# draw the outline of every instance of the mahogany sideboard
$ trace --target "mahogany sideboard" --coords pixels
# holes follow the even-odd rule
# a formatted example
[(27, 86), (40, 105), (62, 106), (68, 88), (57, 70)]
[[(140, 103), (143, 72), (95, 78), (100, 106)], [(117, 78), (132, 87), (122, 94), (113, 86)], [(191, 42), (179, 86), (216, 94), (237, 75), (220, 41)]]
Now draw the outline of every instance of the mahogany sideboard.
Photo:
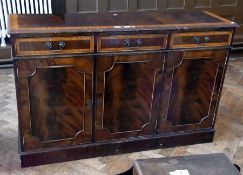
[(19, 148), (22, 167), (100, 156), (174, 146), (207, 142), (212, 142), (215, 130), (214, 125), (233, 37), (237, 24), (208, 12), (141, 12), (117, 13), (68, 14), (59, 16), (51, 15), (10, 15), (10, 28), (16, 87), (17, 100), (19, 119)]

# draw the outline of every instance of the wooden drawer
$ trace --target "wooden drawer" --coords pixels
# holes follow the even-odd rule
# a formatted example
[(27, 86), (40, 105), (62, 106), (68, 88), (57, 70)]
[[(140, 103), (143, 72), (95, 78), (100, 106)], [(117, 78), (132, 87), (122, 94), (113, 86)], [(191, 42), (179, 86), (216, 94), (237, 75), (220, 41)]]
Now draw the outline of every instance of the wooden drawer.
[(232, 32), (230, 31), (218, 31), (214, 31), (212, 32), (200, 32), (180, 33), (176, 33), (172, 34), (170, 45), (170, 48), (174, 49), (177, 48), (188, 48), (203, 47), (222, 46), (229, 46), (231, 43)]
[(121, 51), (125, 51), (144, 50), (156, 50), (165, 49), (166, 47), (167, 39), (167, 35), (163, 34), (140, 34), (136, 35), (120, 35), (104, 36), (100, 36), (98, 39), (98, 43), (97, 47), (98, 52), (106, 52)]
[(94, 51), (94, 40), (93, 36), (74, 36), (70, 37), (65, 37), (35, 38), (17, 38), (15, 43), (16, 52), (16, 56), (23, 56), (42, 55), (48, 55), (63, 54), (84, 53), (89, 53)]

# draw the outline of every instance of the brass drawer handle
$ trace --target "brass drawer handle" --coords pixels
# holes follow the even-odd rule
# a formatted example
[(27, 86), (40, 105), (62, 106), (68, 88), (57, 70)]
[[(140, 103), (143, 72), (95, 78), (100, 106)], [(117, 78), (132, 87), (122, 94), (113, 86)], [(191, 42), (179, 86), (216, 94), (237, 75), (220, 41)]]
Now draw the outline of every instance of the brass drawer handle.
[(65, 46), (66, 45), (64, 41), (60, 41), (62, 42), (58, 42), (60, 43), (58, 44), (61, 51)]
[(194, 36), (194, 41), (196, 44), (200, 44), (200, 37), (196, 36), (195, 38)]
[[(126, 39), (124, 42), (125, 46), (127, 47), (131, 47), (131, 43), (129, 39)], [(137, 47), (140, 47), (142, 44), (142, 40), (141, 39), (137, 39), (136, 42), (137, 43)]]
[(137, 47), (140, 47), (142, 44), (143, 43), (141, 39), (137, 39)]
[(210, 40), (209, 36), (205, 36), (205, 43), (208, 43)]
[(46, 45), (48, 49), (55, 52), (56, 51), (57, 51), (57, 52), (62, 50), (65, 46), (66, 45), (64, 41), (62, 41), (58, 43), (59, 49), (55, 50), (52, 50), (53, 46), (51, 42), (46, 42)]
[(52, 43), (50, 42), (46, 42), (46, 45), (48, 49), (52, 49)]
[(125, 46), (130, 47), (131, 45), (129, 38), (128, 40), (127, 38), (124, 42)]

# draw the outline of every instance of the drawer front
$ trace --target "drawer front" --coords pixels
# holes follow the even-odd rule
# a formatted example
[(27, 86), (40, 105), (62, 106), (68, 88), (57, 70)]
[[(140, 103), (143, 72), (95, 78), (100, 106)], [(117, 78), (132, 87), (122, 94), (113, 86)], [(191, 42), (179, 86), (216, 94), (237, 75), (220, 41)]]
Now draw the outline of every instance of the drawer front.
[(174, 49), (177, 48), (188, 48), (203, 47), (222, 46), (229, 46), (231, 43), (232, 32), (230, 31), (220, 32), (214, 31), (216, 32), (200, 32), (180, 33), (176, 33), (172, 34), (171, 39), (170, 48)]
[(98, 38), (98, 43), (97, 47), (98, 52), (106, 52), (125, 51), (144, 50), (156, 50), (165, 49), (166, 47), (167, 39), (167, 35), (163, 34), (142, 34), (140, 35), (118, 35), (106, 36), (102, 36)]
[(71, 37), (60, 37), (40, 38), (17, 38), (15, 44), (16, 42), (15, 48), (16, 46), (16, 56), (22, 56), (43, 55), (49, 55), (62, 54), (83, 53), (89, 53), (94, 51), (94, 40), (93, 36), (75, 36)]

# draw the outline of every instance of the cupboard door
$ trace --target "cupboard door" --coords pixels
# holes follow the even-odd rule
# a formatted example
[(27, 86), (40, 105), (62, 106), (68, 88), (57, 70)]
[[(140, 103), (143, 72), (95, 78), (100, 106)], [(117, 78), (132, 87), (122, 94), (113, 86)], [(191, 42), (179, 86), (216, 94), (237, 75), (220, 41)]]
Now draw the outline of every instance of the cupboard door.
[(166, 67), (164, 74), (163, 88), (160, 103), (159, 132), (167, 132), (191, 130), (206, 128), (213, 128), (221, 91), (227, 62), (228, 50), (213, 50), (211, 51), (197, 51), (177, 52), (169, 53), (165, 63)]
[(159, 97), (159, 89), (162, 73), (164, 56), (160, 53), (148, 54), (137, 54), (110, 56), (97, 56), (97, 98), (96, 102), (97, 106), (96, 111), (96, 141), (121, 138), (125, 138), (152, 134), (155, 132), (155, 128), (157, 117), (157, 112)]
[(17, 68), (17, 93), (19, 109), (20, 127), (23, 150), (40, 149), (40, 148), (61, 146), (78, 144), (90, 142), (91, 140), (92, 128), (91, 130), (92, 122), (91, 106), (92, 90), (92, 59), (88, 57), (86, 58), (53, 58), (40, 59), (16, 60), (15, 64)]

